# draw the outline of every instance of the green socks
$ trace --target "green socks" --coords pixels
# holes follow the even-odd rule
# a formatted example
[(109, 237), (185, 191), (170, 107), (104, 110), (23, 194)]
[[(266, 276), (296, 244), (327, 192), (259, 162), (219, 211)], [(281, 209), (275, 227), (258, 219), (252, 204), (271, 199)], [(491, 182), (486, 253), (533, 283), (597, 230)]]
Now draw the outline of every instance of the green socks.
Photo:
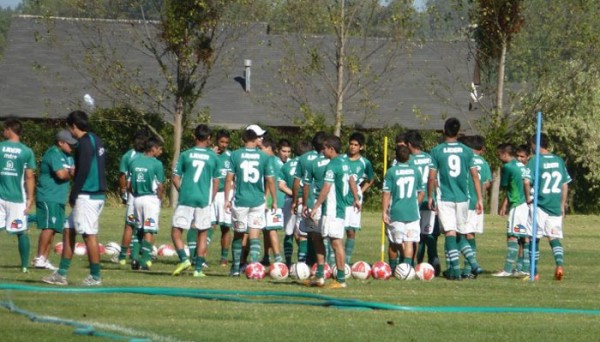
[(18, 235), (17, 233), (18, 243), (18, 249), (20, 257), (21, 263), (21, 268), (25, 268), (29, 267), (30, 242), (29, 236), (27, 233), (19, 233)]
[(508, 273), (512, 273), (513, 267), (518, 255), (518, 242), (510, 239), (507, 242), (507, 253), (504, 266), (504, 271)]
[(250, 248), (249, 253), (251, 263), (258, 262), (259, 260), (261, 248), (260, 243), (260, 239), (249, 239), (249, 244)]
[(549, 240), (549, 243), (555, 260), (556, 266), (563, 266), (564, 264), (564, 250), (559, 239)]
[(351, 263), (352, 254), (354, 249), (355, 243), (355, 239), (351, 239), (347, 238), (345, 244), (345, 262), (350, 265)]
[(192, 228), (187, 231), (187, 235), (186, 238), (189, 251), (190, 255), (190, 260), (191, 260), (193, 264), (196, 260), (197, 239), (198, 237), (198, 230)]
[(285, 235), (283, 243), (284, 250), (285, 262), (288, 267), (291, 266), (292, 262), (293, 248), (294, 240), (294, 236), (292, 235)]
[(241, 237), (237, 238), (234, 236), (232, 243), (233, 257), (233, 261), (232, 270), (235, 272), (239, 272), (241, 259), (243, 238)]
[(62, 257), (61, 258), (59, 264), (59, 268), (57, 272), (62, 276), (66, 276), (70, 267), (71, 259), (66, 259)]
[(307, 256), (308, 240), (300, 240), (298, 243), (298, 257), (297, 255), (298, 262), (306, 262), (307, 260)]
[(451, 276), (458, 277), (460, 276), (459, 253), (457, 243), (457, 236), (446, 236), (445, 241), (445, 249), (447, 254), (449, 271)]
[(90, 264), (90, 273), (94, 279), (98, 280), (99, 278), (100, 280), (100, 272), (101, 268), (100, 264)]

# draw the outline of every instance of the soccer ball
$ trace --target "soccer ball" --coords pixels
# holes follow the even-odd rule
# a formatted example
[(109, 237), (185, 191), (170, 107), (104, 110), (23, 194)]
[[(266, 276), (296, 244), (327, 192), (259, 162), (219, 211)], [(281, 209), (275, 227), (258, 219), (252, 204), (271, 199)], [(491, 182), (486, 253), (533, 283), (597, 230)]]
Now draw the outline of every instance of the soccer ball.
[(379, 261), (372, 265), (372, 275), (374, 279), (386, 280), (390, 278), (392, 274), (392, 271), (388, 263), (381, 261)]
[(172, 245), (168, 244), (164, 244), (160, 246), (159, 246), (157, 250), (157, 254), (158, 256), (171, 257), (176, 255), (177, 253), (175, 249)]
[(84, 242), (77, 242), (75, 246), (74, 253), (75, 255), (82, 256), (87, 254), (87, 248)]
[(54, 247), (54, 250), (55, 254), (60, 255), (62, 255), (63, 248), (63, 244), (62, 242), (58, 242)]
[(107, 243), (105, 247), (105, 254), (108, 256), (112, 256), (120, 254), (121, 248), (119, 244), (111, 241), (112, 242)]
[(414, 269), (410, 264), (406, 263), (400, 263), (396, 268), (394, 272), (395, 277), (401, 280), (410, 280), (414, 279), (416, 275)]
[(352, 265), (351, 270), (352, 275), (354, 278), (364, 280), (369, 278), (371, 274), (371, 266), (366, 262), (362, 261), (358, 261)]
[(302, 280), (308, 279), (310, 276), (310, 270), (307, 264), (302, 262), (300, 262), (292, 265), (290, 269), (290, 276), (295, 279)]
[[(345, 264), (344, 272), (345, 274), (345, 278), (349, 278), (350, 277), (352, 273), (351, 268), (348, 264)], [(334, 265), (332, 269), (332, 277), (337, 277), (337, 265)]]
[(264, 266), (257, 262), (255, 262), (248, 265), (245, 270), (245, 273), (248, 279), (263, 279), (266, 275)]
[(102, 243), (98, 243), (98, 249), (99, 255), (101, 255), (105, 254), (105, 247)]
[[(327, 279), (331, 278), (332, 274), (332, 271), (330, 266), (326, 263), (324, 265), (324, 278)], [(311, 275), (315, 275), (317, 270), (317, 263), (315, 263), (311, 268)]]
[(420, 280), (428, 281), (432, 280), (435, 276), (435, 270), (433, 266), (428, 263), (420, 263), (415, 267), (415, 271), (417, 276)]
[(269, 268), (269, 276), (274, 279), (277, 280), (283, 280), (287, 278), (289, 274), (289, 271), (287, 266), (283, 263), (279, 262), (274, 262), (276, 263), (271, 264)]

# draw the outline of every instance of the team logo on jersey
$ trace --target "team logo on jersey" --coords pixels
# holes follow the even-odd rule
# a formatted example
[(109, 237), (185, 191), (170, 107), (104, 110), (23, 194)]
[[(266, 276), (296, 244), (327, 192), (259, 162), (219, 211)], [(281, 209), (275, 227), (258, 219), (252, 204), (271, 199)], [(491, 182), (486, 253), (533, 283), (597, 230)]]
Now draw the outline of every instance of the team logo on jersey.
[(15, 219), (17, 220), (12, 221), (10, 227), (10, 229), (19, 229), (23, 228), (23, 221), (19, 219)]
[(155, 220), (151, 218), (147, 218), (144, 222), (144, 227), (154, 227), (156, 226), (156, 222)]
[(140, 181), (144, 181), (144, 175), (143, 173), (139, 173), (137, 176), (137, 180)]
[(13, 161), (9, 160), (6, 163), (6, 168), (10, 169), (14, 169), (14, 166)]
[(334, 177), (334, 172), (331, 170), (330, 170), (326, 172), (325, 178), (329, 179), (333, 179)]
[(105, 152), (105, 149), (104, 148), (100, 148), (98, 151), (98, 156), (103, 156)]

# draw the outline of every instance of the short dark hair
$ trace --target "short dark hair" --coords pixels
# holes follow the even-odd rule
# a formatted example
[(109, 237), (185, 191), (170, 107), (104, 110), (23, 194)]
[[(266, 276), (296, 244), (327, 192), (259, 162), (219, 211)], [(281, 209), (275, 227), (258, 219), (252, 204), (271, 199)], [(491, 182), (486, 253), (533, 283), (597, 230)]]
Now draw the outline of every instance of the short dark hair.
[(217, 141), (223, 137), (230, 138), (231, 135), (229, 131), (225, 129), (221, 129), (217, 131), (216, 136)]
[(22, 124), (19, 119), (13, 118), (8, 118), (3, 122), (4, 129), (9, 129), (19, 137), (22, 133), (23, 128)]
[(265, 137), (262, 142), (262, 146), (265, 147), (271, 148), (272, 151), (275, 152), (277, 147), (273, 139), (269, 137)]
[[(547, 149), (548, 147), (549, 140), (547, 135), (545, 133), (541, 133), (540, 138), (540, 148), (542, 148)], [(535, 134), (531, 136), (531, 138), (530, 142), (533, 144), (537, 143), (536, 142), (536, 136)]]
[(457, 138), (458, 141), (463, 144), (470, 148), (474, 148), (472, 147), (473, 141), (472, 136), (462, 135)]
[(332, 148), (339, 154), (341, 151), (342, 146), (340, 138), (334, 135), (330, 135), (325, 138), (323, 144), (324, 147), (328, 147)]
[(408, 161), (410, 157), (410, 151), (408, 147), (404, 145), (401, 145), (396, 147), (395, 156), (396, 154), (396, 161), (400, 163), (404, 163)]
[(485, 145), (485, 139), (483, 136), (479, 135), (473, 135), (471, 138), (471, 145), (470, 147), (478, 151), (480, 151), (484, 149)]
[(145, 152), (147, 152), (151, 150), (151, 149), (155, 147), (159, 147), (163, 146), (163, 142), (161, 140), (154, 136), (153, 136), (146, 138), (145, 147)]
[(500, 152), (504, 153), (508, 153), (510, 155), (514, 157), (516, 154), (516, 150), (514, 146), (510, 143), (502, 143), (497, 146), (497, 150)]
[(144, 128), (139, 130), (134, 134), (133, 145), (133, 149), (138, 152), (142, 152), (145, 151), (146, 145), (146, 139), (147, 141), (149, 135), (147, 129)]
[(197, 125), (194, 131), (194, 135), (196, 140), (201, 141), (205, 141), (211, 137), (212, 131), (207, 125), (203, 124), (198, 124), (200, 125)]
[(399, 143), (405, 143), (405, 132), (401, 132), (396, 135), (395, 140), (396, 146)]
[(311, 150), (311, 144), (307, 141), (305, 140), (301, 140), (303, 141), (299, 141), (296, 143), (295, 154), (298, 156), (300, 156), (307, 152)]
[(366, 138), (365, 137), (361, 132), (355, 132), (351, 134), (348, 140), (349, 142), (354, 141), (356, 141), (360, 146), (364, 146)]
[(284, 147), (290, 147), (291, 149), (291, 145), (290, 141), (284, 138), (283, 138), (279, 140), (278, 144), (277, 144), (279, 149), (283, 148)]
[(318, 131), (313, 137), (312, 141), (312, 145), (314, 149), (318, 152), (320, 152), (323, 148), (323, 143), (327, 135), (324, 131)]
[(243, 129), (242, 134), (241, 133), (242, 141), (245, 143), (249, 142), (254, 141), (259, 138), (258, 137), (258, 136), (254, 130)]
[(528, 156), (530, 155), (530, 150), (529, 145), (525, 144), (521, 144), (523, 145), (519, 145), (516, 149), (516, 153), (523, 152)]
[(406, 143), (411, 145), (415, 148), (422, 149), (423, 147), (423, 141), (422, 137), (418, 131), (416, 130), (410, 130), (405, 133), (404, 138), (404, 139)]
[(89, 130), (89, 118), (88, 114), (83, 111), (79, 110), (77, 110), (68, 114), (66, 121), (69, 126), (74, 126), (80, 130), (86, 132)]
[(444, 125), (444, 135), (448, 137), (457, 137), (460, 130), (461, 124), (460, 126), (460, 121), (456, 118), (452, 117), (454, 118), (451, 118), (447, 119)]

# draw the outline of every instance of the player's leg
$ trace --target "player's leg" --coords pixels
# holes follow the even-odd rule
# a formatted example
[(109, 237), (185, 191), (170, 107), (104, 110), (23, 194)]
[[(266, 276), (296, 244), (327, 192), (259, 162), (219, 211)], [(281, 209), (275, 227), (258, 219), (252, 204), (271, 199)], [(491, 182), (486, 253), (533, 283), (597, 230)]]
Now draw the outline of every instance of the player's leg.
[(468, 240), (467, 235), (473, 233), (477, 224), (477, 215), (475, 211), (472, 211), (471, 218), (469, 214), (468, 202), (460, 202), (456, 204), (457, 234), (456, 242), (459, 250), (471, 266), (471, 273), (474, 277), (483, 272), (477, 261), (475, 254)]
[(248, 229), (249, 227), (248, 235), (249, 255), (251, 263), (258, 262), (260, 257), (261, 250), (260, 237), (261, 232), (263, 232), (266, 225), (265, 216), (265, 205), (263, 205), (256, 207), (249, 208), (248, 215)]
[[(122, 265), (126, 265), (126, 259), (127, 251), (129, 248), (132, 257), (138, 253), (140, 249), (140, 243), (139, 239), (136, 234), (134, 238), (134, 232), (137, 233), (137, 227), (135, 213), (134, 203), (135, 199), (133, 195), (129, 193), (127, 201), (127, 205), (125, 215), (125, 220), (122, 237), (121, 246), (121, 250), (115, 261)], [(138, 252), (134, 254), (134, 250)]]
[(197, 258), (195, 266), (194, 277), (204, 277), (203, 268), (206, 268), (206, 258), (208, 246), (208, 239), (209, 231), (211, 231), (213, 222), (211, 215), (212, 207), (208, 206), (207, 207), (194, 209), (193, 224), (193, 229), (197, 231), (196, 238), (197, 251), (196, 258)]
[(202, 270), (203, 266), (205, 262), (205, 257), (207, 250), (208, 245), (207, 241), (209, 229), (198, 230), (196, 245), (197, 243), (197, 261), (195, 265), (195, 270), (193, 276), (196, 277), (206, 277)]
[(187, 231), (186, 238), (186, 243), (188, 247), (189, 253), (189, 258), (192, 265), (196, 265), (197, 247), (198, 233), (196, 229), (191, 229)]
[(96, 286), (101, 285), (100, 262), (100, 257), (97, 236), (99, 229), (99, 223), (100, 215), (103, 209), (104, 204), (104, 200), (87, 198), (87, 197), (77, 199), (74, 210), (75, 214), (74, 216), (75, 228), (76, 233), (82, 235), (84, 241), (86, 245), (90, 269), (90, 275), (83, 281), (83, 285), (90, 286)]
[(511, 233), (507, 233), (507, 252), (504, 264), (503, 269), (497, 272), (492, 274), (492, 276), (497, 277), (509, 277), (513, 275), (513, 266), (516, 260), (518, 253), (518, 240), (516, 236)]
[(188, 206), (178, 205), (173, 213), (171, 233), (171, 239), (176, 250), (180, 262), (172, 273), (174, 276), (178, 276), (184, 271), (191, 267), (191, 263), (185, 251), (185, 246), (183, 242), (183, 235), (185, 230), (187, 238), (187, 231), (191, 230), (197, 233), (197, 229), (192, 229), (192, 224), (194, 216), (194, 208)]
[(231, 247), (232, 245), (233, 262), (231, 267), (230, 276), (239, 276), (243, 250), (243, 241), (245, 237), (246, 233), (248, 229), (247, 225), (249, 208), (247, 207), (239, 207), (233, 206), (231, 210), (231, 214), (233, 230), (234, 232)]
[(231, 239), (230, 226), (221, 225), (220, 227), (221, 231), (221, 250), (220, 265), (223, 266), (227, 266), (228, 260), (229, 247), (231, 244)]
[(28, 233), (27, 220), (27, 215), (24, 213), (26, 208), (25, 202), (19, 203), (3, 201), (4, 213), (3, 226), (9, 234), (13, 234), (17, 236), (18, 244), (18, 250), (20, 258), (22, 272), (28, 273), (30, 248), (30, 241)]
[(355, 210), (354, 206), (347, 206), (345, 213), (345, 224), (346, 234), (345, 249), (346, 263), (351, 264), (352, 255), (354, 250), (355, 244), (356, 233), (360, 230), (361, 226), (361, 212)]
[(296, 223), (297, 222), (296, 215), (292, 211), (291, 205), (292, 201), (292, 197), (286, 196), (282, 212), (284, 221), (283, 223), (284, 227), (284, 237), (283, 246), (284, 252), (285, 262), (289, 269), (290, 265), (291, 267), (294, 245), (294, 235)]
[[(447, 260), (448, 268), (447, 278), (450, 280), (460, 280), (459, 249), (458, 250), (457, 237), (458, 221), (457, 203), (444, 201), (439, 201), (438, 206), (438, 218), (439, 216), (441, 226), (444, 230), (445, 240), (444, 246)], [(459, 214), (463, 215), (462, 210)]]
[(265, 229), (264, 231), (263, 229), (263, 244), (264, 248), (262, 260), (261, 258), (260, 263), (267, 267), (270, 266), (270, 254), (273, 250), (272, 251), (271, 240), (271, 236), (269, 232)]
[(337, 274), (334, 275), (336, 281), (329, 285), (329, 288), (344, 288), (347, 286), (345, 276), (345, 267), (346, 263), (345, 248), (343, 240), (345, 233), (345, 220), (334, 217), (325, 217), (323, 224), (323, 235), (325, 238), (330, 240), (330, 244), (335, 255), (335, 263), (337, 270)]
[(392, 271), (393, 272), (399, 263), (399, 259), (401, 254), (401, 249), (400, 244), (402, 240), (402, 236), (400, 231), (398, 228), (399, 222), (392, 222), (388, 225), (386, 225), (386, 233), (388, 240), (388, 262)]

